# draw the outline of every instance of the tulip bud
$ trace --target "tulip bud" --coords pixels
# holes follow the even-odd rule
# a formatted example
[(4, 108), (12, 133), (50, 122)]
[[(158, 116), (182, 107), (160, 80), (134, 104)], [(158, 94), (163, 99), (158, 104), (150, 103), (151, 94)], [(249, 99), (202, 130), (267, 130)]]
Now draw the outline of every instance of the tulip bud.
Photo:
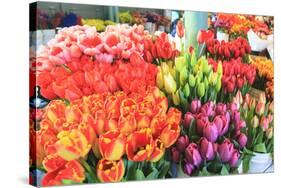
[(204, 80), (204, 85), (206, 90), (208, 90), (209, 84), (207, 77), (205, 75)]
[(176, 93), (174, 93), (172, 94), (172, 98), (174, 105), (179, 105), (180, 103), (179, 89), (178, 91), (177, 89)]
[(218, 79), (218, 75), (216, 71), (215, 74), (214, 72), (211, 79), (211, 83), (214, 87), (216, 84)]
[(187, 161), (195, 166), (197, 166), (197, 167), (201, 164), (202, 160), (201, 156), (199, 152), (198, 147), (195, 143), (190, 143), (192, 144), (189, 144), (187, 148), (185, 150), (185, 157)]
[(186, 83), (183, 89), (183, 92), (186, 98), (189, 97), (190, 93), (190, 89), (188, 83)]
[(180, 153), (174, 146), (171, 150), (171, 157), (173, 162), (178, 163), (180, 160)]
[(190, 111), (194, 114), (195, 114), (200, 110), (201, 106), (201, 101), (199, 100), (194, 100), (191, 102)]
[(194, 165), (190, 163), (187, 162), (184, 166), (183, 169), (184, 173), (188, 174), (186, 175), (191, 175), (194, 169)]
[(158, 73), (156, 78), (156, 82), (157, 86), (161, 89), (164, 87), (163, 74), (163, 73), (160, 67), (158, 67)]
[(269, 126), (270, 120), (268, 117), (262, 116), (260, 122), (260, 126), (264, 132), (265, 131), (267, 130)]
[(218, 92), (219, 92), (221, 88), (221, 83), (222, 85), (221, 80), (218, 80), (216, 86), (215, 87), (215, 91)]
[(196, 55), (195, 50), (193, 50), (191, 58), (191, 67), (192, 67), (197, 63), (197, 59)]
[(161, 65), (161, 68), (164, 75), (170, 74), (169, 73), (169, 67), (164, 61)]
[(187, 77), (188, 79), (187, 75), (188, 77), (187, 70), (188, 69), (184, 68), (180, 71), (180, 85), (183, 86), (184, 86), (187, 81)]
[(208, 160), (206, 161), (213, 160), (215, 156), (214, 147), (213, 143), (208, 141), (205, 137), (202, 137), (199, 142), (200, 153), (203, 159)]
[(197, 87), (197, 91), (198, 95), (199, 98), (203, 97), (205, 93), (205, 87), (204, 83), (200, 83)]
[(176, 82), (175, 81), (170, 73), (166, 74), (168, 75), (164, 75), (164, 86), (167, 93), (171, 94), (175, 92), (177, 88)]
[(194, 87), (195, 85), (195, 78), (193, 74), (191, 74), (190, 73), (188, 82), (190, 86), (190, 87)]
[(188, 128), (194, 119), (194, 116), (189, 112), (188, 112), (184, 115), (184, 119), (183, 124), (185, 128)]
[(268, 108), (269, 112), (273, 114), (274, 112), (274, 102), (273, 101), (269, 104)]
[(250, 124), (253, 128), (257, 128), (259, 124), (259, 120), (257, 116), (255, 115), (252, 119)]
[(207, 141), (214, 142), (217, 140), (218, 136), (218, 131), (216, 125), (214, 123), (210, 123), (206, 125), (203, 129), (203, 136), (207, 138), (209, 140)]
[(265, 108), (265, 104), (261, 102), (258, 102), (255, 109), (256, 114), (260, 116), (263, 114), (264, 114)]
[(240, 146), (240, 148), (244, 148), (246, 146), (247, 142), (247, 137), (244, 133), (240, 133), (240, 135), (238, 135), (237, 140)]
[(180, 72), (181, 72), (181, 71), (185, 66), (185, 57), (183, 56), (178, 56), (180, 57), (176, 57), (175, 60), (175, 66), (177, 71)]
[(209, 68), (207, 60), (205, 57), (206, 56), (202, 56), (200, 59), (202, 58), (202, 71), (206, 76), (209, 72)]
[(210, 84), (212, 84), (212, 78), (214, 73), (212, 72), (214, 71), (211, 71), (208, 76), (209, 85)]
[(253, 98), (251, 98), (249, 102), (251, 103), (249, 105), (251, 110), (254, 109), (255, 109), (256, 105), (256, 100)]
[(271, 127), (266, 130), (266, 135), (267, 139), (271, 139), (273, 136), (273, 128)]
[(219, 76), (222, 76), (223, 72), (222, 63), (220, 60), (217, 66), (217, 72)]
[(183, 135), (185, 136), (180, 136), (176, 142), (176, 147), (179, 152), (184, 152), (185, 148), (187, 147), (189, 143), (189, 139), (187, 135)]
[(236, 150), (234, 150), (234, 151), (231, 158), (229, 162), (230, 167), (235, 168), (237, 167), (237, 164), (239, 160), (240, 155), (238, 151)]
[(228, 162), (230, 161), (234, 151), (234, 147), (232, 143), (231, 143), (229, 139), (225, 139), (222, 144), (219, 145), (218, 150), (219, 155), (222, 162)]

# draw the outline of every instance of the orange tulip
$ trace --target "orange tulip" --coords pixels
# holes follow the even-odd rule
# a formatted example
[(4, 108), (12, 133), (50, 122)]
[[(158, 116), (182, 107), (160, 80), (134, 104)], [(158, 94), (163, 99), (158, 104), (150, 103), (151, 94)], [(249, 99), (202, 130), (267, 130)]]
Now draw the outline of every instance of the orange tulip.
[(172, 124), (169, 124), (165, 127), (161, 133), (160, 138), (166, 148), (167, 148), (174, 144), (179, 136), (180, 132), (180, 128), (179, 124), (175, 123), (170, 123)]
[(153, 151), (150, 157), (149, 158), (150, 161), (155, 162), (159, 161), (161, 159), (165, 152), (165, 148), (164, 145), (160, 139), (156, 139), (155, 144), (154, 150)]
[(81, 122), (80, 121), (82, 117), (82, 113), (78, 106), (79, 105), (70, 105), (66, 107), (65, 112), (66, 121), (70, 123), (76, 122), (75, 123)]
[(118, 161), (109, 161), (105, 159), (102, 159), (98, 162), (97, 167), (97, 175), (100, 181), (103, 182), (120, 182), (123, 177), (125, 172), (125, 168), (124, 163), (122, 159)]
[[(81, 183), (85, 180), (85, 171), (81, 164), (76, 160), (71, 160), (73, 161), (66, 162), (65, 164), (61, 164), (60, 168), (55, 169), (57, 170), (52, 171), (48, 171), (42, 180), (42, 186), (51, 186), (62, 185), (62, 180), (70, 180), (74, 182)], [(56, 160), (55, 157), (54, 160)]]
[(96, 139), (96, 135), (93, 128), (87, 124), (82, 122), (82, 124), (81, 122), (78, 126), (79, 132), (80, 130), (82, 134), (83, 133), (87, 140), (90, 145), (93, 145), (97, 138)]
[(117, 130), (118, 128), (118, 121), (114, 119), (108, 119), (110, 120), (105, 120), (104, 128), (105, 132)]
[(82, 157), (86, 156), (89, 151), (91, 147), (91, 145), (88, 141), (85, 135), (80, 131), (76, 129), (69, 131), (63, 131), (59, 133), (57, 137), (58, 137), (59, 140), (56, 142), (55, 146), (57, 150), (57, 154), (64, 159), (68, 161), (70, 161)]
[(127, 136), (128, 135), (135, 131), (137, 127), (137, 123), (135, 117), (133, 115), (129, 115), (126, 117), (121, 116), (119, 119), (118, 123), (118, 127), (121, 133)]
[(151, 133), (151, 129), (147, 128), (148, 129), (144, 129), (135, 132), (130, 135), (129, 136), (127, 140), (126, 147), (126, 153), (129, 160), (136, 161), (143, 161), (148, 160), (151, 155), (154, 149), (154, 144), (153, 138)]
[(55, 154), (51, 154), (53, 155), (49, 155), (45, 157), (42, 163), (43, 163), (43, 165), (44, 169), (48, 172), (52, 172), (60, 168), (66, 164), (68, 162), (59, 156)]
[(150, 128), (151, 128), (153, 137), (155, 138), (159, 137), (164, 127), (167, 125), (166, 120), (166, 115), (156, 115), (158, 116), (154, 116), (152, 120), (151, 119)]
[(129, 115), (130, 114), (135, 114), (133, 113), (137, 111), (137, 105), (136, 101), (132, 100), (134, 99), (129, 98), (125, 98), (121, 103), (120, 110), (121, 116), (125, 117)]
[(119, 160), (123, 155), (125, 151), (126, 138), (118, 131), (109, 131), (99, 137), (99, 150), (102, 156), (107, 160)]
[(136, 113), (137, 129), (138, 130), (145, 128), (148, 128), (150, 124), (150, 118), (143, 113)]
[(46, 109), (46, 115), (48, 119), (52, 121), (52, 123), (56, 123), (54, 122), (60, 117), (64, 117), (65, 110), (66, 106), (64, 102), (61, 100), (53, 100), (53, 101), (49, 103), (48, 107)]
[(177, 110), (179, 109), (174, 108), (170, 108), (168, 111), (167, 116), (167, 121), (169, 124), (176, 123), (174, 124), (179, 124), (181, 120), (181, 111)]

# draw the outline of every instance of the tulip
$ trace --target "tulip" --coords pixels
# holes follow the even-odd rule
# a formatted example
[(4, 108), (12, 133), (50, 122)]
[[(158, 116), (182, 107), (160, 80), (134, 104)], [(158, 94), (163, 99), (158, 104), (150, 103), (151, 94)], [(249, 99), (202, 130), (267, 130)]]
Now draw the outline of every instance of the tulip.
[(269, 126), (270, 120), (268, 117), (262, 116), (260, 120), (260, 126), (264, 132), (265, 131), (267, 130)]
[(155, 142), (154, 146), (155, 144), (155, 146), (153, 151), (149, 158), (150, 161), (155, 162), (159, 161), (163, 156), (165, 152), (165, 148), (164, 145), (160, 139), (156, 139)]
[(201, 155), (203, 159), (209, 161), (214, 159), (215, 155), (213, 143), (208, 141), (206, 138), (202, 137), (199, 142), (199, 150)]
[(205, 93), (205, 87), (204, 83), (200, 83), (197, 87), (197, 91), (198, 95), (199, 98), (203, 97)]
[(144, 129), (137, 131), (134, 132), (128, 136), (126, 146), (126, 153), (129, 160), (134, 161), (143, 161), (148, 160), (154, 149), (154, 143), (150, 128), (146, 128), (148, 129)]
[(259, 124), (259, 120), (257, 116), (255, 115), (252, 119), (250, 123), (250, 124), (253, 128), (257, 128)]
[(188, 162), (195, 166), (199, 167), (199, 166), (202, 162), (202, 158), (199, 152), (198, 147), (195, 143), (190, 143), (192, 144), (189, 144), (187, 148), (185, 150), (185, 157)]
[(188, 82), (190, 86), (190, 87), (194, 87), (195, 85), (195, 78), (193, 74), (189, 74)]
[[(175, 60), (175, 67), (178, 72), (180, 72), (185, 69), (185, 72), (186, 70), (185, 63), (185, 57), (183, 56), (178, 56), (180, 57), (176, 57)], [(187, 71), (186, 74), (186, 75), (183, 76), (187, 76)]]
[(255, 109), (256, 114), (260, 116), (263, 114), (264, 114), (265, 108), (265, 104), (261, 102), (258, 102)]
[(244, 148), (246, 146), (247, 142), (247, 137), (244, 133), (240, 133), (237, 138), (237, 140), (240, 146), (240, 148)]
[(188, 128), (193, 121), (194, 121), (194, 117), (192, 113), (188, 112), (184, 115), (184, 119), (183, 124), (185, 128)]
[(218, 150), (219, 155), (222, 162), (229, 162), (232, 156), (234, 151), (234, 147), (232, 143), (231, 143), (229, 139), (225, 139), (222, 144), (219, 145)]
[(232, 119), (236, 125), (240, 120), (240, 112), (238, 111), (233, 111), (232, 114)]
[(273, 101), (269, 104), (268, 108), (269, 112), (271, 112), (273, 115), (274, 111), (274, 102)]
[(208, 117), (213, 117), (215, 112), (214, 111), (214, 103), (211, 101), (210, 101), (206, 103), (201, 107), (200, 112), (204, 114)]
[(169, 73), (169, 65), (168, 67), (167, 63), (163, 62), (165, 63), (161, 63), (161, 67), (163, 75), (168, 75)]
[(201, 44), (213, 39), (214, 37), (214, 33), (210, 30), (201, 30), (198, 32), (197, 39), (198, 43)]
[(177, 85), (174, 79), (170, 73), (166, 74), (168, 75), (164, 75), (164, 87), (166, 92), (170, 94), (174, 93), (176, 91), (177, 87)]
[(164, 87), (164, 83), (163, 78), (164, 80), (163, 75), (163, 73), (161, 69), (161, 68), (158, 67), (158, 73), (156, 78), (156, 82), (157, 86), (161, 89)]
[(239, 110), (238, 109), (238, 107), (236, 103), (233, 102), (228, 105), (228, 109), (232, 112)]
[(187, 98), (188, 96), (189, 98), (190, 93), (190, 89), (188, 83), (186, 83), (183, 89), (184, 96)]
[(184, 165), (183, 170), (186, 174), (191, 175), (194, 169), (194, 165), (190, 163), (186, 162)]
[(176, 104), (176, 106), (180, 104), (180, 101), (179, 90), (177, 90), (176, 93), (172, 93), (172, 99), (175, 106)]
[(190, 111), (194, 114), (198, 113), (201, 107), (201, 101), (199, 100), (194, 100), (191, 102)]
[(60, 100), (55, 100), (51, 102), (50, 102), (46, 110), (46, 116), (49, 117), (47, 118), (53, 122), (51, 123), (55, 123), (55, 121), (60, 117), (64, 117), (65, 110), (66, 106), (64, 102)]
[(180, 85), (183, 86), (186, 84), (188, 77), (187, 69), (185, 67), (181, 69), (183, 70), (180, 71), (180, 78), (179, 76)]
[(245, 127), (246, 127), (246, 122), (243, 120), (239, 120), (237, 124), (236, 122), (234, 125), (235, 127), (236, 132), (237, 131)]
[(104, 158), (107, 160), (119, 160), (123, 155), (125, 151), (126, 138), (118, 131), (109, 131), (99, 137), (99, 150), (103, 158)]
[(187, 147), (189, 143), (189, 139), (187, 135), (182, 135), (184, 136), (180, 136), (176, 142), (176, 147), (179, 152), (184, 152), (185, 148)]
[(122, 159), (118, 161), (110, 161), (105, 159), (101, 159), (98, 163), (96, 168), (97, 170), (97, 175), (98, 179), (102, 182), (120, 182), (123, 177), (125, 173), (125, 168), (124, 163)]
[(224, 115), (227, 110), (227, 108), (226, 104), (220, 103), (218, 103), (215, 108), (215, 113), (218, 115)]
[(229, 162), (230, 167), (235, 168), (237, 167), (240, 155), (238, 151), (236, 150), (234, 150), (234, 151), (231, 158)]
[(170, 123), (172, 124), (168, 124), (162, 131), (160, 135), (160, 138), (163, 143), (165, 147), (166, 148), (167, 148), (174, 144), (179, 136), (180, 132), (180, 127), (178, 123)]
[(266, 132), (266, 137), (267, 139), (271, 139), (273, 136), (273, 128), (271, 127), (267, 129)]
[(207, 138), (207, 140), (209, 140), (211, 142), (215, 142), (217, 140), (218, 136), (218, 130), (215, 124), (214, 123), (210, 123), (206, 125), (203, 129), (203, 136)]
[(126, 117), (121, 116), (119, 119), (118, 123), (118, 127), (121, 133), (127, 136), (128, 135), (135, 131), (137, 127), (137, 123), (135, 117), (133, 115), (129, 115)]
[(80, 158), (86, 156), (92, 146), (88, 143), (86, 136), (79, 131), (79, 130), (74, 129), (70, 131), (61, 131), (58, 135), (58, 140), (55, 144), (56, 149), (59, 156), (68, 161), (69, 161)]
[(199, 135), (202, 135), (203, 133), (204, 128), (209, 124), (209, 121), (207, 116), (203, 116), (201, 117), (197, 117), (196, 124), (196, 130)]
[(179, 38), (183, 38), (184, 34), (184, 25), (182, 20), (180, 20), (177, 22), (176, 31), (176, 32), (179, 37)]
[(218, 76), (222, 76), (223, 74), (223, 68), (222, 63), (220, 60), (217, 67), (217, 70)]
[(172, 147), (171, 152), (171, 158), (173, 162), (178, 163), (179, 163), (180, 159), (180, 152), (175, 148), (177, 147)]

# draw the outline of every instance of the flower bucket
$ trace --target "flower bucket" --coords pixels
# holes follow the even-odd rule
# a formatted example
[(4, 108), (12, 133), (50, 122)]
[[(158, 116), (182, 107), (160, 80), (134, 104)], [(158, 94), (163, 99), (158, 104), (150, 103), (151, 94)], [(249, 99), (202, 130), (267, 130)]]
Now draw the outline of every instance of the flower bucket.
[(264, 50), (272, 43), (273, 39), (273, 37), (267, 36), (267, 40), (261, 39), (254, 31), (250, 30), (249, 30), (247, 34), (248, 40), (251, 47), (252, 51), (256, 51), (259, 52)]
[(43, 43), (46, 44), (52, 39), (55, 38), (55, 33), (56, 35), (55, 29), (45, 29), (47, 30), (42, 30), (43, 34), (44, 39), (43, 37)]
[(224, 40), (226, 42), (230, 41), (229, 40), (229, 34), (218, 31), (217, 34), (217, 40), (221, 41)]
[(258, 153), (254, 152), (254, 155), (256, 155), (252, 157), (250, 161), (250, 164), (248, 173), (264, 173), (273, 172), (274, 170), (272, 157), (270, 153)]

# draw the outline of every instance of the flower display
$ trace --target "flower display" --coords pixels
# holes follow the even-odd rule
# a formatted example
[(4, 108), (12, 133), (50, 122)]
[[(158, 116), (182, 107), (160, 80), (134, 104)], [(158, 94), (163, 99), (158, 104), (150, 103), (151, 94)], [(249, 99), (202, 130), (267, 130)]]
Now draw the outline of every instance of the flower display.
[(97, 31), (101, 32), (105, 30), (106, 26), (111, 25), (115, 25), (116, 23), (110, 20), (104, 20), (106, 21), (99, 19), (82, 19), (82, 25), (94, 26), (95, 27)]
[(206, 41), (206, 47), (208, 54), (209, 52), (209, 57), (211, 57), (215, 59), (225, 60), (229, 60), (232, 58), (234, 58), (243, 57), (251, 52), (251, 48), (247, 40), (241, 37), (238, 37), (238, 38), (234, 40), (229, 42), (221, 41), (221, 42), (216, 39)]
[[(242, 149), (247, 145), (247, 138), (244, 131), (246, 125), (245, 121), (241, 118), (238, 106), (236, 103), (219, 103), (215, 104), (214, 102), (210, 101), (202, 105), (199, 100), (192, 100), (191, 107), (189, 110), (184, 116), (184, 128), (182, 134), (178, 139), (175, 147), (172, 148), (172, 160), (177, 163), (181, 160), (183, 172), (189, 175), (193, 175), (205, 173), (205, 175), (212, 173), (221, 173), (225, 167), (228, 172), (234, 172), (238, 167)], [(174, 156), (177, 152), (177, 157)]]

